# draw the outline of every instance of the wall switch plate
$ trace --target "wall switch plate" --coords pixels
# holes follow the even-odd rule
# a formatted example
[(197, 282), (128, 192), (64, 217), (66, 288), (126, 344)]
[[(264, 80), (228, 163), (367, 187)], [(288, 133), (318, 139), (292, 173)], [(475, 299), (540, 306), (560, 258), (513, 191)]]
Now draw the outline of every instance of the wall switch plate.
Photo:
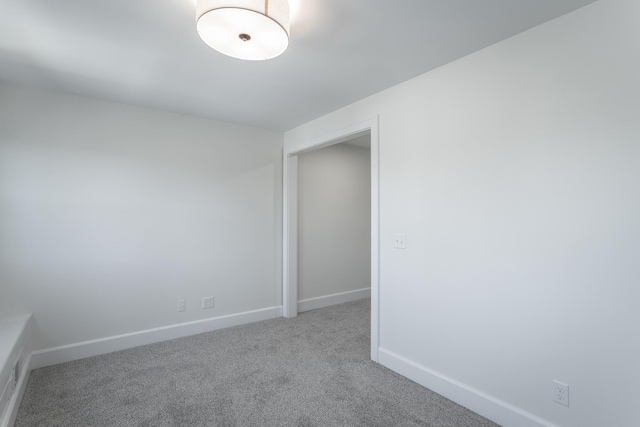
[(180, 312), (182, 312), (186, 311), (186, 300), (178, 300), (178, 307), (177, 311)]
[(406, 247), (406, 235), (403, 233), (397, 233), (395, 234), (394, 235), (394, 248), (405, 249)]
[(204, 297), (202, 301), (202, 308), (205, 309), (213, 308), (214, 306), (214, 297)]
[(566, 406), (569, 406), (569, 385), (560, 382), (556, 380), (553, 380), (552, 397), (553, 401)]

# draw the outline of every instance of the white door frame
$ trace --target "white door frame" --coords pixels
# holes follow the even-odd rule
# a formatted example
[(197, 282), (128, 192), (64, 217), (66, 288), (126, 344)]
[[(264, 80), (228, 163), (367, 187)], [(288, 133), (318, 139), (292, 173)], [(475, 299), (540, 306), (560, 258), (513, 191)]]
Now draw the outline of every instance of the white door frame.
[(297, 317), (298, 291), (298, 170), (298, 155), (310, 151), (340, 143), (368, 133), (371, 139), (371, 359), (378, 362), (379, 332), (379, 146), (378, 117), (329, 134), (312, 141), (306, 141), (284, 149), (283, 170), (283, 317)]

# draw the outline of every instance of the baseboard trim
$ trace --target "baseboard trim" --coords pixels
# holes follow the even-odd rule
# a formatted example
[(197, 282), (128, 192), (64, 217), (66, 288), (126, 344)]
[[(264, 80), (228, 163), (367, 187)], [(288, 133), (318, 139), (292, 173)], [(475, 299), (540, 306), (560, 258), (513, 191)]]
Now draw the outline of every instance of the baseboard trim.
[(32, 352), (31, 370), (43, 367), (122, 350), (177, 338), (189, 336), (234, 326), (282, 317), (282, 306), (280, 306), (189, 322), (104, 338), (36, 351)]
[(330, 306), (371, 297), (371, 288), (365, 288), (357, 290), (317, 297), (298, 301), (298, 312), (302, 312)]
[(443, 396), (505, 427), (558, 427), (558, 426), (508, 403), (430, 369), (383, 348), (379, 348), (379, 363), (394, 371)]

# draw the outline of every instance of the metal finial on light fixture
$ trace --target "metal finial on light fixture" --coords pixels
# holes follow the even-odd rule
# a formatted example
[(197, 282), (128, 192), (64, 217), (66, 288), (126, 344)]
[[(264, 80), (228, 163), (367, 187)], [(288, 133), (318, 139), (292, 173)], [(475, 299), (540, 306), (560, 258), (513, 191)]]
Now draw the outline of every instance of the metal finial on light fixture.
[(222, 53), (235, 58), (249, 60), (263, 60), (273, 58), (281, 54), (287, 49), (289, 41), (289, 34), (290, 16), (288, 0), (197, 0), (196, 23), (198, 34), (207, 45)]

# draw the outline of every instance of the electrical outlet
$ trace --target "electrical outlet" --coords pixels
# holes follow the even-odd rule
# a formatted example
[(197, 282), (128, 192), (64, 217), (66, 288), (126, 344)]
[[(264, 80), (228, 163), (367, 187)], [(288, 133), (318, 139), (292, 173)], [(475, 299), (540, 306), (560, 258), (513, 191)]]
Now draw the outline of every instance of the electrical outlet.
[(202, 308), (205, 309), (213, 308), (214, 306), (214, 297), (204, 297), (202, 301)]
[(20, 364), (20, 360), (18, 359), (15, 364), (13, 370), (13, 390), (15, 390), (20, 377), (21, 372), (20, 369), (21, 368)]
[(566, 406), (569, 406), (569, 385), (560, 382), (556, 380), (553, 380), (552, 397), (553, 401)]
[(11, 370), (10, 375), (9, 382), (6, 387), (9, 391), (9, 397), (11, 397), (16, 388), (17, 380), (15, 373), (15, 368)]
[(178, 306), (177, 310), (178, 312), (182, 312), (186, 311), (186, 300), (178, 300)]

